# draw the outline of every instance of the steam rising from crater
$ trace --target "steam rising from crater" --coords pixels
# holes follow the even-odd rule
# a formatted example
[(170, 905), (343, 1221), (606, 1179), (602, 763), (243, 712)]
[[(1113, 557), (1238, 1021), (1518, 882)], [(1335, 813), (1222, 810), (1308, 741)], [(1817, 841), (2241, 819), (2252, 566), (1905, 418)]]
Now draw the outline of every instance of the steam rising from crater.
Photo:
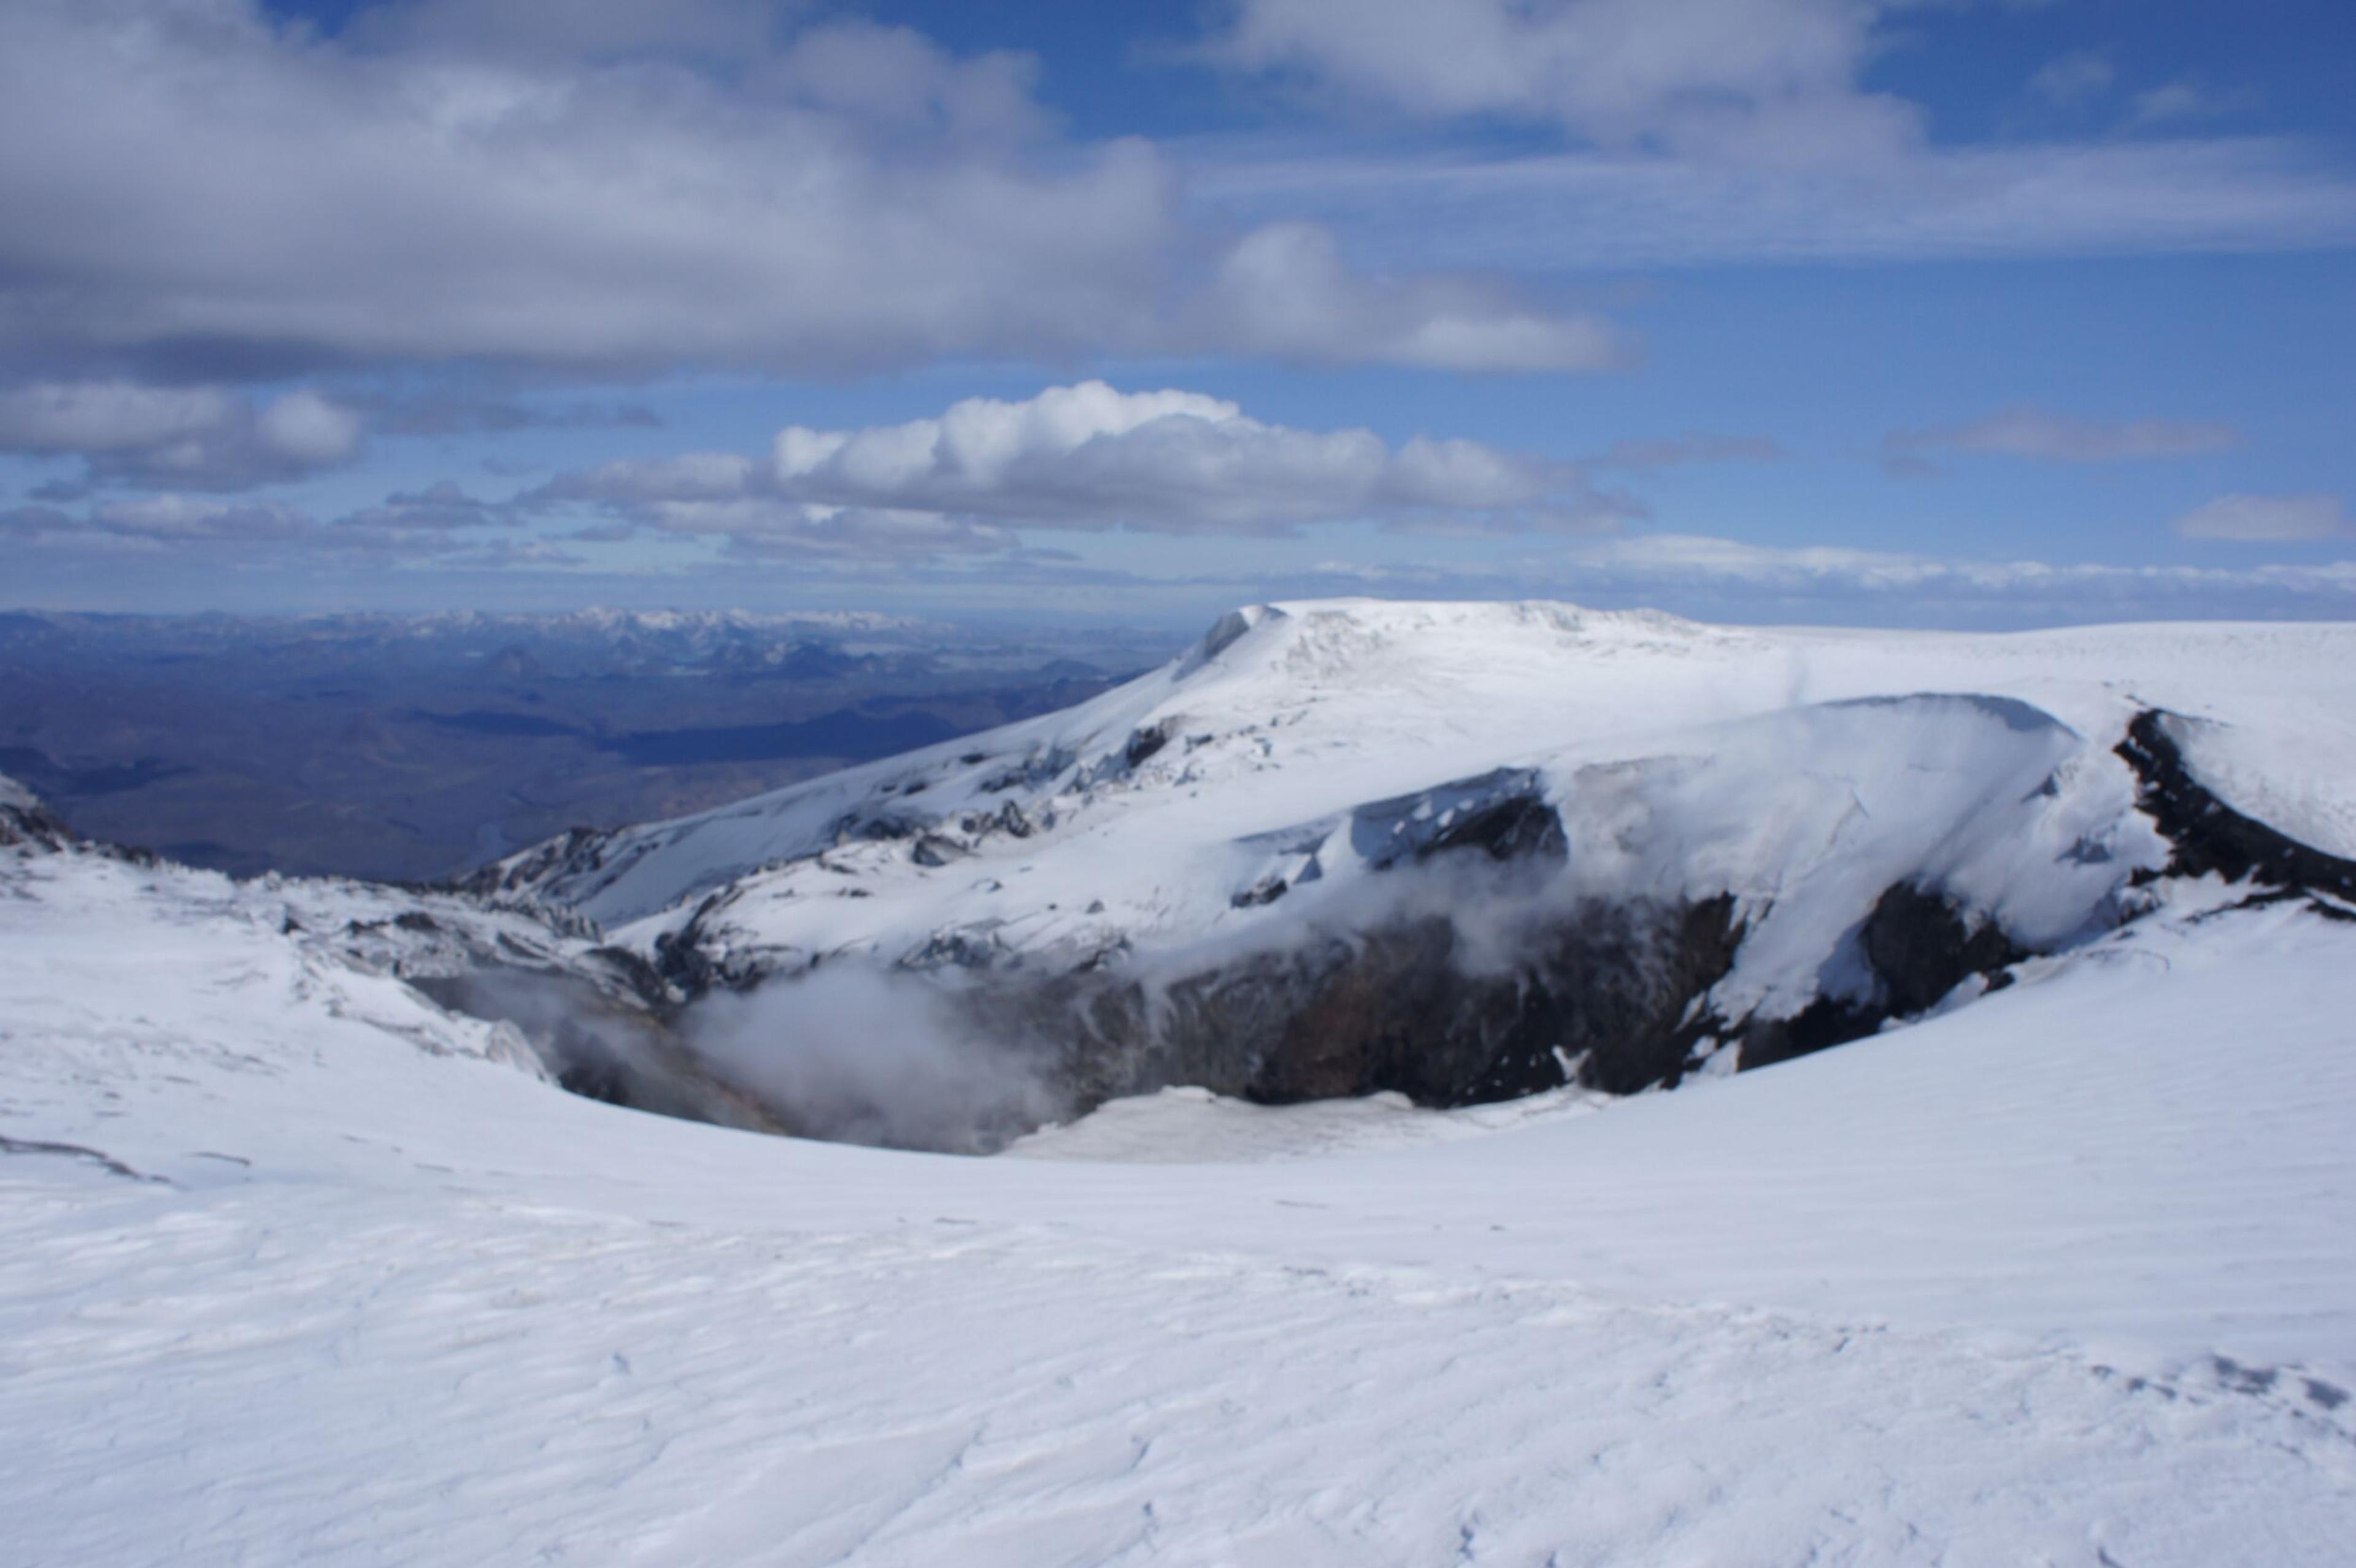
[(957, 1153), (987, 1153), (1071, 1110), (1068, 1096), (1052, 1086), (1046, 1051), (1001, 1043), (957, 1019), (954, 994), (926, 981), (842, 964), (747, 991), (715, 993), (694, 1005), (681, 1024), (690, 1050), (715, 1073), (756, 1098), (795, 1134), (837, 1141)]

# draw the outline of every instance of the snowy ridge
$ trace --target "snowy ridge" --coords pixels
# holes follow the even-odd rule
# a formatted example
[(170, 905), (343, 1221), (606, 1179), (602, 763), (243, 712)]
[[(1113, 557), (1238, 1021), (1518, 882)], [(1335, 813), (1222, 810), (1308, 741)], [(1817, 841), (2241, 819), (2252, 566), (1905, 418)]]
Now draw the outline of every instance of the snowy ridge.
[[(2215, 741), (2199, 765), (2223, 780), (2236, 759), (2328, 811), (2330, 773), (2281, 769), (2276, 752), (2330, 757), (2356, 742), (2343, 668), (2356, 644), (2349, 627), (2129, 627), (2004, 636), (1740, 630), (1556, 604), (1414, 604), (1339, 600), (1237, 611), (1167, 667), (1080, 707), (669, 823), (562, 839), (491, 867), (474, 886), (530, 891), (578, 908), (689, 993), (785, 981), (848, 961), (890, 976), (922, 975), (1001, 1037), (1060, 1041), (1062, 1091), (1083, 1104), (1184, 1083), (1273, 1100), (1400, 1089), (1430, 1104), (1494, 1098), (1577, 1083), (1618, 1091), (1804, 1053), (1926, 1008), (1960, 980), (2094, 937), (2142, 908), (2140, 886), (2171, 861), (2118, 746), (2135, 715), (2163, 707)], [(1408, 1063), (1379, 1028), (1332, 1046), (1360, 995), (1415, 1019)], [(1455, 1004), (1413, 994), (1414, 976), (1437, 964), (1504, 987)], [(1582, 971), (1632, 967), (1639, 980), (1600, 1017), (1569, 991)], [(1504, 992), (1539, 998), (1501, 1022)], [(1960, 968), (1917, 961), (1968, 949)], [(2274, 805), (2237, 774), (2229, 790)]]

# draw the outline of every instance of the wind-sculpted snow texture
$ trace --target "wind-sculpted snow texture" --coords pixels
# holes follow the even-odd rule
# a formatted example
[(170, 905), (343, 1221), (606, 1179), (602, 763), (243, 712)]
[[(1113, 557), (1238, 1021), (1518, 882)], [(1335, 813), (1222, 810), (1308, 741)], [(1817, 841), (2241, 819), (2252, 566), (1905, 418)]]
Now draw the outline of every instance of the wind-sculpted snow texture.
[[(2145, 884), (2176, 857), (2120, 744), (2136, 714), (2163, 708), (2197, 728), (2205, 773), (2329, 829), (2331, 774), (2283, 757), (2356, 754), (2338, 662), (2356, 648), (2345, 628), (2136, 627), (1995, 637), (1737, 630), (1553, 605), (1420, 605), (1333, 601), (1239, 611), (1170, 667), (1076, 709), (669, 824), (563, 838), (487, 869), (477, 887), (527, 891), (584, 910), (688, 996), (737, 993), (712, 1068), (766, 1097), (800, 1055), (823, 1057), (829, 1080), (861, 1070), (809, 975), (865, 968), (914, 1036), (947, 1031), (956, 1083), (979, 1053), (990, 1082), (1019, 1085), (973, 1117), (901, 1131), (935, 1147), (992, 1147), (1034, 1115), (1185, 1083), (1270, 1103), (1394, 1091), (1444, 1107), (1575, 1085), (1620, 1093), (1802, 1056), (1992, 984), (2017, 960), (2083, 944), (2146, 907)], [(701, 1002), (680, 1023), (692, 1049)]]
[(1603, 1104), (1574, 1092), (1466, 1111), (1261, 1109), (1178, 1093), (1110, 1107), (1094, 1152), (1141, 1150), (1223, 1116), (1310, 1157), (1233, 1165), (947, 1158), (769, 1136), (637, 1114), (557, 1089), (513, 1028), (444, 1010), (400, 976), (463, 973), (501, 950), (584, 985), (621, 963), (530, 911), (340, 883), (246, 882), (75, 848), (0, 848), (0, 1559), (91, 1565), (454, 1563), (994, 1564), (1851, 1563), (2339, 1564), (2356, 1524), (2356, 969), (2326, 894), (2263, 901), (2213, 876), (2150, 880), (2141, 918), (2013, 969), (2001, 993), (1776, 1069)]

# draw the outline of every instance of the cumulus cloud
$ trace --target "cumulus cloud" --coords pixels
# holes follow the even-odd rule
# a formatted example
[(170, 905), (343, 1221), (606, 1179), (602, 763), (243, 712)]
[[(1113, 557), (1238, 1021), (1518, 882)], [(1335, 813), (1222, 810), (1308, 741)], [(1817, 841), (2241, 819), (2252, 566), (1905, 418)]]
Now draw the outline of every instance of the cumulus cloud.
[(2217, 498), (2177, 518), (2176, 533), (2188, 539), (2254, 542), (2312, 542), (2356, 536), (2356, 530), (2340, 496), (2316, 494), (2271, 496), (2238, 494)]
[[(1170, 160), (1140, 140), (1081, 144), (1060, 139), (1030, 94), (1032, 62), (1008, 54), (957, 57), (911, 31), (857, 21), (778, 20), (775, 8), (708, 0), (682, 8), (519, 0), (372, 7), (337, 37), (273, 19), (252, 0), (18, 0), (0, 18), (0, 348), (24, 363), (145, 362), (212, 376), (348, 361), (502, 361), (551, 368), (641, 371), (701, 364), (829, 374), (955, 357), (1270, 352), (1250, 291), (1267, 259), (1248, 236), (1228, 266), (1186, 223)], [(1380, 285), (1324, 273), (1345, 298), (1324, 331), (1300, 334), (1272, 350), (1325, 359), (1510, 369), (1595, 364), (1593, 324), (1550, 315), (1495, 285), (1442, 280)]]
[(1502, 532), (1595, 528), (1625, 513), (1590, 493), (1573, 466), (1466, 441), (1416, 437), (1393, 446), (1368, 430), (1312, 431), (1264, 422), (1226, 400), (1180, 389), (1126, 392), (1092, 381), (1047, 389), (1030, 400), (967, 399), (933, 418), (852, 430), (784, 429), (765, 461), (724, 452), (614, 464), (559, 477), (524, 500), (532, 507), (582, 501), (665, 531), (721, 533), (771, 546), (819, 542), (980, 551), (1010, 548), (1015, 528), (1087, 531), (1120, 528), (1171, 534), (1277, 535), (1312, 525), (1362, 519), (1389, 526)]
[(36, 383), (0, 393), (0, 451), (36, 455), (70, 455), (84, 460), (91, 482), (163, 488), (229, 491), (299, 477), (351, 464), (362, 453), (365, 430), (359, 415), (311, 390), (298, 389), (258, 406), (251, 398), (220, 386), (171, 387), (109, 380)]
[(2008, 410), (1966, 423), (1890, 433), (1881, 444), (1885, 462), (1899, 472), (1923, 472), (1933, 455), (1998, 455), (2060, 463), (2094, 464), (2189, 457), (2227, 451), (2243, 444), (2240, 431), (2228, 423), (2149, 420), (2101, 421), (2059, 415), (2028, 406)]

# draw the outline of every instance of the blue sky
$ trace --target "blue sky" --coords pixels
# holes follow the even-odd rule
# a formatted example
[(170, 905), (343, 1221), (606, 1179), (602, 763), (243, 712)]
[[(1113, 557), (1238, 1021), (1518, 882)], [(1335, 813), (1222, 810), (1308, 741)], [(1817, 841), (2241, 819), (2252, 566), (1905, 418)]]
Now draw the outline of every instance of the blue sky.
[(2178, 0), (1269, 0), (1161, 5), (574, 0), (22, 0), (0, 18), (0, 496), (12, 603), (134, 610), (743, 605), (1189, 623), (1240, 600), (1331, 592), (1561, 597), (1738, 619), (1987, 625), (2131, 617), (2356, 615), (2356, 16), (2310, 0), (2233, 8)]

